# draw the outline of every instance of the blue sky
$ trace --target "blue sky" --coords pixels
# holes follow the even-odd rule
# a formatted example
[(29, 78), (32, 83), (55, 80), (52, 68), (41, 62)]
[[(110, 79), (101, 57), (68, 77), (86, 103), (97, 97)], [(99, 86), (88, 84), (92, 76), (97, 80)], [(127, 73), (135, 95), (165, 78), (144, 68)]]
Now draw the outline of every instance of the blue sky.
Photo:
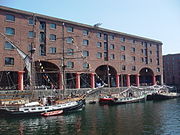
[(180, 53), (180, 0), (0, 0), (0, 5), (6, 6), (23, 10), (42, 14), (55, 17), (86, 24), (91, 25), (98, 23), (102, 23), (101, 27), (117, 31), (149, 38), (159, 40), (163, 42), (163, 55), (167, 54)]

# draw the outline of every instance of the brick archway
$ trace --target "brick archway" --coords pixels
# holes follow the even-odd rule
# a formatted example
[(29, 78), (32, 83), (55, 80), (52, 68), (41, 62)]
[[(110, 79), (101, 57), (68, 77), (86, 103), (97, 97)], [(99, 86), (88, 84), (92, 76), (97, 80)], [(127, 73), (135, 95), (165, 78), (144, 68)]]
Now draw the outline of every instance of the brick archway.
[(146, 86), (147, 85), (148, 86), (156, 84), (155, 83), (155, 78), (154, 73), (152, 69), (148, 68), (144, 67), (146, 68), (142, 68), (139, 73), (140, 77), (140, 83), (143, 87), (145, 85)]
[[(58, 88), (59, 86), (58, 81), (59, 83), (59, 73), (60, 71), (58, 66), (53, 63), (45, 61), (35, 61), (35, 64), (33, 66), (35, 67), (32, 75), (33, 77), (32, 76), (33, 85), (37, 86), (36, 87), (36, 89), (43, 89), (48, 88), (46, 89)], [(25, 68), (24, 81), (25, 79), (24, 85), (26, 86), (30, 85), (30, 83), (27, 71)]]
[(95, 71), (96, 73), (99, 77), (100, 78), (96, 78), (96, 82), (99, 83), (104, 83), (108, 85), (106, 86), (112, 87), (116, 87), (116, 78), (117, 72), (115, 68), (109, 65), (102, 65), (98, 67), (97, 67)]

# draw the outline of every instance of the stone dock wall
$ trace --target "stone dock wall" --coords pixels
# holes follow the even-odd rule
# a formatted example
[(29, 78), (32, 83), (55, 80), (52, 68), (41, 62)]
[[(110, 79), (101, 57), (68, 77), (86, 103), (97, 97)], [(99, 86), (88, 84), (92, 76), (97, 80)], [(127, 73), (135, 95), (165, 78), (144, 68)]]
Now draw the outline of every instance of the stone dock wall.
[[(89, 88), (75, 89), (68, 89), (65, 91), (60, 90), (56, 89), (57, 90), (51, 89), (44, 90), (46, 89), (38, 90), (26, 90), (22, 91), (18, 90), (5, 90), (7, 91), (0, 90), (0, 100), (3, 99), (12, 99), (25, 98), (36, 99), (34, 100), (44, 97), (49, 97), (49, 96), (62, 98), (63, 97), (67, 97), (71, 95), (82, 95), (86, 94), (87, 95), (86, 99), (87, 101), (94, 100), (98, 100), (98, 98), (100, 94), (117, 93), (121, 92), (126, 89), (127, 89), (127, 87), (115, 88), (110, 88), (102, 87), (104, 88), (99, 88), (93, 89)], [(151, 90), (146, 87), (141, 87), (143, 91), (147, 90)]]
[(34, 91), (28, 90), (21, 91), (17, 90), (5, 90), (7, 91), (1, 90), (0, 93), (0, 99), (12, 99), (25, 98), (29, 98), (38, 99), (44, 97), (55, 96), (61, 98), (62, 98), (63, 94), (65, 98), (71, 95), (82, 95), (86, 94), (87, 95), (86, 99), (89, 100), (97, 100), (100, 94), (117, 93), (122, 91), (126, 89), (128, 89), (124, 87), (122, 88), (100, 88), (92, 89), (88, 88), (80, 89), (68, 89), (65, 91), (64, 92), (61, 90), (55, 89), (57, 90), (50, 89), (44, 90), (32, 90)]

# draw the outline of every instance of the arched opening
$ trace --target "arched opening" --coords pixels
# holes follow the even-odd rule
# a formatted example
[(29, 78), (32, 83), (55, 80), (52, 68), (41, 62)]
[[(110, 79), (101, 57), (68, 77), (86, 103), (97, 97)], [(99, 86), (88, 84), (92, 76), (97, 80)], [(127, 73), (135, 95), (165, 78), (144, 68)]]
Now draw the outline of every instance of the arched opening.
[[(35, 85), (36, 90), (37, 89), (44, 89), (59, 88), (59, 83), (58, 85), (59, 79), (59, 74), (58, 76), (59, 70), (59, 68), (54, 64), (49, 62), (43, 61), (36, 61), (34, 65), (35, 68), (34, 68), (32, 75), (32, 82), (33, 80), (32, 84)], [(29, 78), (28, 75), (27, 71), (25, 68), (25, 73), (24, 78), (25, 82), (24, 83), (26, 89), (28, 89), (28, 87), (30, 84)]]
[(18, 77), (18, 73), (14, 71), (0, 71), (0, 89), (3, 90), (16, 90), (18, 85), (18, 78), (17, 80)]
[(139, 73), (140, 75), (140, 85), (143, 86), (149, 86), (154, 84), (154, 75), (153, 71), (149, 68), (142, 68)]
[(117, 72), (114, 67), (107, 65), (101, 65), (103, 66), (99, 66), (95, 71), (97, 75), (96, 78), (96, 83), (100, 84), (99, 83), (103, 84), (103, 83), (107, 84), (108, 87), (116, 87), (116, 76)]

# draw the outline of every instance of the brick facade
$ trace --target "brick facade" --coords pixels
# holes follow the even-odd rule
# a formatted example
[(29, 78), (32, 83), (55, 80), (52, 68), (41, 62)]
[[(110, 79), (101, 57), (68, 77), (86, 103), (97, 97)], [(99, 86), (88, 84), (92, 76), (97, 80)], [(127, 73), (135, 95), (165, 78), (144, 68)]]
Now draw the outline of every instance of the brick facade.
[(178, 86), (180, 87), (180, 54), (167, 54), (169, 55), (164, 55), (163, 58), (164, 73), (163, 75), (165, 84), (169, 85), (173, 85)]
[[(135, 82), (141, 83), (143, 79), (137, 80), (137, 79), (141, 78), (141, 71), (146, 68), (152, 71), (151, 75), (156, 77), (156, 81), (163, 82), (162, 77), (163, 66), (162, 65), (162, 42), (155, 40), (119, 32), (93, 26), (78, 23), (69, 21), (47, 16), (29, 12), (19, 10), (6, 7), (0, 6), (0, 32), (6, 35), (11, 41), (26, 53), (29, 54), (28, 49), (31, 44), (36, 50), (34, 57), (35, 62), (40, 60), (59, 67), (63, 64), (61, 60), (54, 60), (62, 58), (63, 47), (64, 45), (65, 56), (64, 63), (67, 65), (68, 62), (73, 64), (73, 68), (66, 68), (66, 73), (88, 73), (94, 81), (95, 79), (91, 74), (95, 73), (99, 66), (107, 66), (111, 67), (113, 74), (116, 74), (115, 80), (123, 81), (122, 80), (120, 75), (127, 75), (134, 76)], [(0, 58), (1, 56), (0, 65), (1, 71), (24, 71), (24, 64), (17, 51), (3, 48), (6, 41), (1, 35), (0, 40), (1, 45), (0, 50)], [(12, 35), (8, 35), (4, 32), (6, 27), (14, 28), (16, 34)], [(5, 65), (5, 57), (10, 57), (14, 58), (14, 64), (10, 65)], [(13, 15), (16, 19), (13, 21), (9, 21), (6, 19), (6, 15)], [(85, 52), (87, 56), (84, 60), (76, 59), (79, 58), (83, 55), (79, 51)], [(29, 32), (36, 32), (33, 38), (28, 37)], [(56, 35), (56, 40), (54, 41), (50, 40), (50, 35)], [(68, 49), (73, 49), (73, 55), (67, 53)], [(73, 39), (72, 43), (67, 43), (68, 37)], [(34, 23), (33, 25), (29, 24), (29, 19), (33, 19)], [(83, 64), (87, 63), (87, 68), (83, 68)], [(43, 41), (40, 41), (40, 36), (44, 37)], [(97, 42), (101, 43), (101, 46), (97, 47)], [(50, 27), (55, 24), (56, 25), (55, 29)], [(91, 87), (95, 87), (91, 80)], [(72, 32), (68, 32), (68, 29), (73, 30)], [(98, 52), (100, 56), (98, 59), (97, 54)], [(101, 34), (101, 36), (99, 38), (97, 34)], [(121, 83), (116, 81), (116, 85)], [(126, 69), (122, 70), (123, 65)], [(76, 82), (79, 88), (80, 84)], [(44, 28), (40, 28), (44, 24)], [(124, 50), (120, 49), (124, 46)], [(150, 83), (153, 83), (152, 79)], [(41, 49), (40, 46), (43, 48), (45, 49)], [(123, 57), (125, 57), (123, 61)], [(131, 76), (130, 79), (131, 82)]]

